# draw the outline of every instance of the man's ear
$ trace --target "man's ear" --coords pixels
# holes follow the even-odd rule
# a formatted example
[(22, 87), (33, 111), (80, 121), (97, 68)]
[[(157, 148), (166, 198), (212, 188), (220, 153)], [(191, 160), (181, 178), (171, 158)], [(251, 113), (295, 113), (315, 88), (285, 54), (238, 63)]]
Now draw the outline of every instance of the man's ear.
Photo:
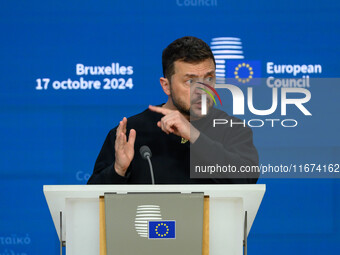
[(169, 96), (170, 94), (170, 83), (168, 79), (167, 78), (161, 77), (160, 79), (160, 83), (162, 87), (164, 92), (165, 92), (165, 94)]

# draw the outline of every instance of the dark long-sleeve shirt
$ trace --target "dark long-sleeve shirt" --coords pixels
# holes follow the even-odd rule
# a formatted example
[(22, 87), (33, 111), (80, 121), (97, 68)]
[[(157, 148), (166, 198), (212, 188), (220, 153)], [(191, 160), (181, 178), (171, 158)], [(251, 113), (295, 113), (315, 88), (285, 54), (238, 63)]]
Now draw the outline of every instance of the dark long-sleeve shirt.
[(111, 130), (107, 136), (95, 164), (94, 171), (87, 184), (151, 184), (151, 176), (147, 160), (143, 159), (139, 152), (141, 146), (146, 145), (152, 150), (152, 156), (151, 160), (153, 165), (155, 182), (157, 184), (212, 184), (216, 183), (231, 184), (247, 184), (256, 183), (258, 175), (243, 175), (243, 178), (235, 178), (235, 175), (225, 175), (226, 178), (190, 178), (190, 166), (192, 169), (197, 165), (232, 165), (238, 168), (241, 166), (254, 166), (258, 165), (258, 154), (256, 149), (253, 144), (252, 133), (251, 129), (242, 125), (235, 125), (231, 128), (230, 125), (218, 125), (212, 128), (212, 123), (213, 119), (222, 119), (237, 122), (242, 121), (228, 115), (224, 112), (217, 109), (212, 109), (206, 117), (190, 123), (200, 131), (200, 135), (194, 144), (187, 142), (183, 143), (182, 138), (173, 134), (166, 134), (157, 126), (157, 122), (164, 116), (158, 113), (153, 112), (148, 109), (137, 115), (128, 118), (127, 125), (127, 136), (130, 129), (136, 129), (135, 153), (134, 157), (124, 177), (117, 174), (114, 169), (115, 155), (115, 151), (114, 147), (117, 127)]

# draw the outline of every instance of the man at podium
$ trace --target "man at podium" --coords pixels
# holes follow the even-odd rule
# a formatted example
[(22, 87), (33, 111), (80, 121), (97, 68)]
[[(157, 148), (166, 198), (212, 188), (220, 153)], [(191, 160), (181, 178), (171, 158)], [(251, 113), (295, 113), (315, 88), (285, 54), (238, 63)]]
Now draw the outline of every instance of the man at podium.
[[(207, 174), (206, 170), (213, 167), (232, 166), (238, 171), (244, 166), (258, 166), (258, 153), (253, 143), (252, 132), (248, 126), (237, 125), (232, 127), (213, 127), (212, 124), (215, 119), (221, 119), (229, 121), (240, 122), (240, 120), (224, 112), (213, 107), (213, 98), (205, 95), (214, 90), (216, 80), (215, 69), (216, 63), (210, 47), (201, 39), (187, 36), (176, 40), (165, 48), (162, 55), (163, 77), (159, 79), (164, 92), (168, 97), (167, 103), (156, 106), (150, 106), (143, 112), (128, 118), (123, 118), (118, 125), (109, 132), (96, 161), (93, 173), (87, 184), (150, 184), (152, 179), (157, 184), (249, 184), (256, 183), (259, 174), (243, 175), (241, 179), (236, 174), (227, 173), (221, 178), (190, 178), (190, 172), (199, 170)], [(152, 167), (150, 160), (151, 155)], [(148, 160), (144, 159), (149, 156)]]

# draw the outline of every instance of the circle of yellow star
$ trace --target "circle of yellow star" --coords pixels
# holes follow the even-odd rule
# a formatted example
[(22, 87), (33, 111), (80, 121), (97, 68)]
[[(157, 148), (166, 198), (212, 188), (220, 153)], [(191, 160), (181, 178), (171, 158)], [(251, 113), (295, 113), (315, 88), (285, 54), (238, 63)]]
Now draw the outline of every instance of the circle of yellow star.
[[(253, 69), (249, 64), (243, 63), (241, 64), (240, 62), (236, 68), (235, 66), (234, 76), (235, 74), (235, 79), (239, 80), (237, 81), (239, 82), (245, 84), (243, 83), (249, 82), (253, 77), (253, 73), (254, 75)], [(246, 78), (241, 78), (239, 75), (239, 70), (242, 68), (244, 68), (248, 69), (249, 73), (248, 77)]]
[[(155, 231), (155, 233), (160, 237), (166, 237), (164, 236), (168, 235), (169, 231), (169, 227), (164, 223), (160, 223), (156, 226)], [(166, 233), (160, 234), (158, 231), (158, 227), (159, 227), (161, 226), (165, 226), (166, 228)]]

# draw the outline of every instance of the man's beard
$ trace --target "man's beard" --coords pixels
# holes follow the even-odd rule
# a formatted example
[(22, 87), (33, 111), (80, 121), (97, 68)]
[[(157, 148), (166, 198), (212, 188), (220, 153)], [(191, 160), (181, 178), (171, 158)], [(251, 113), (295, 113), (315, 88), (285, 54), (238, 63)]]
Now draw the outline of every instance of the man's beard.
[(184, 115), (189, 116), (190, 116), (190, 107), (188, 108), (183, 101), (178, 98), (177, 99), (176, 93), (172, 90), (172, 86), (170, 84), (170, 96), (172, 100), (173, 104), (177, 109), (178, 111)]
[[(199, 97), (192, 100), (192, 102), (190, 98), (190, 105), (188, 108), (183, 101), (179, 99), (172, 89), (172, 87), (170, 84), (170, 96), (174, 106), (178, 109), (177, 110), (185, 116), (196, 118), (200, 118), (205, 117), (200, 114), (196, 114), (191, 108), (191, 104), (192, 105), (202, 100), (201, 99), (200, 97)], [(207, 108), (208, 114), (212, 107), (212, 103), (207, 97), (207, 102), (208, 106)]]

